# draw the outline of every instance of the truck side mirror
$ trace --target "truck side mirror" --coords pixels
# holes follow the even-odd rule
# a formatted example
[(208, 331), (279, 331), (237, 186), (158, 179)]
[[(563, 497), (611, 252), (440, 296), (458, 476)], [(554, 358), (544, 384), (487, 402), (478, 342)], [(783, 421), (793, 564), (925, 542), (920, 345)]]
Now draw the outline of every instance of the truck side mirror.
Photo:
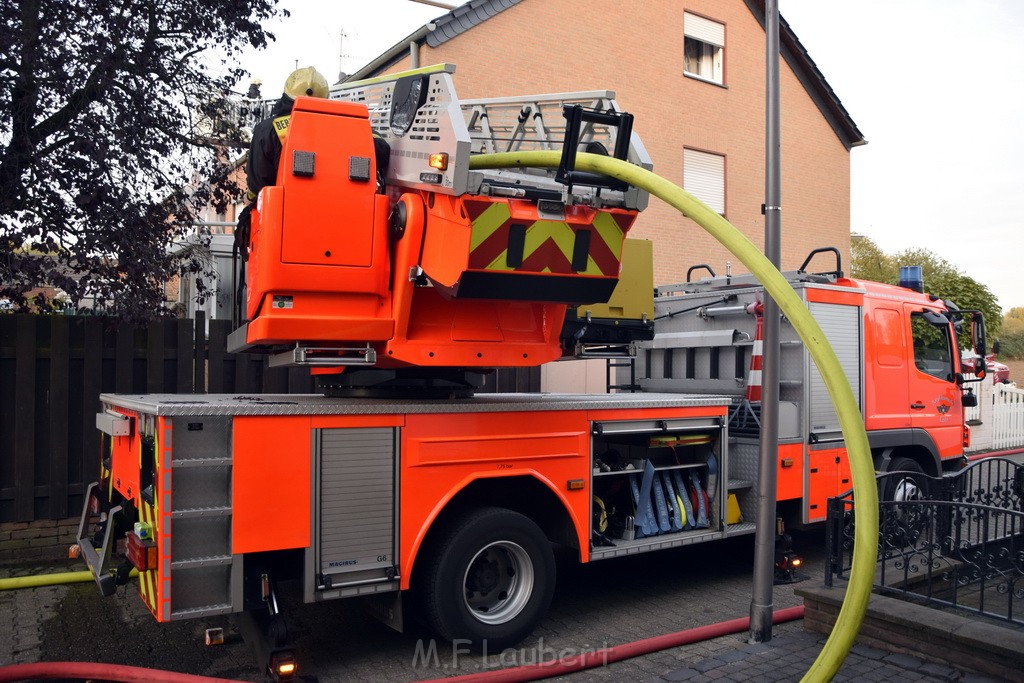
[(978, 406), (978, 402), (977, 395), (973, 391), (969, 390), (962, 395), (962, 406), (965, 408), (973, 408)]
[(971, 321), (972, 339), (975, 352), (978, 356), (976, 363), (975, 374), (979, 379), (983, 379), (986, 375), (987, 371), (986, 362), (986, 339), (983, 315), (980, 311), (973, 311), (971, 317)]
[(983, 315), (979, 310), (972, 313), (972, 338), (975, 350), (983, 359), (986, 355), (986, 339)]

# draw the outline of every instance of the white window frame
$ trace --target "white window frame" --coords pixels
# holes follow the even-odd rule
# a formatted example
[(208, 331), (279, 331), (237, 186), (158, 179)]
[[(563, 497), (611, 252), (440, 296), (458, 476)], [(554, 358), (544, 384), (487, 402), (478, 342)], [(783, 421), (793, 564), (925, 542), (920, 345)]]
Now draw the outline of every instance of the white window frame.
[(724, 216), (726, 212), (726, 155), (696, 149), (683, 147), (683, 188), (695, 197), (706, 204), (713, 210)]
[(721, 85), (724, 84), (725, 25), (707, 18), (688, 12), (684, 12), (684, 53), (683, 62), (685, 75)]

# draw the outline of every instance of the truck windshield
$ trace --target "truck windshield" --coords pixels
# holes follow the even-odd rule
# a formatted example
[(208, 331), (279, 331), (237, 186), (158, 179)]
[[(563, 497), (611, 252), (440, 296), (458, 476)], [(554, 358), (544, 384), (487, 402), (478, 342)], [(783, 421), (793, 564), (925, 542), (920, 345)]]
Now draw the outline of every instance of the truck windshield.
[(911, 314), (911, 319), (915, 364), (918, 370), (944, 381), (954, 382), (954, 369), (949, 324), (947, 320), (937, 321), (938, 316), (922, 310)]

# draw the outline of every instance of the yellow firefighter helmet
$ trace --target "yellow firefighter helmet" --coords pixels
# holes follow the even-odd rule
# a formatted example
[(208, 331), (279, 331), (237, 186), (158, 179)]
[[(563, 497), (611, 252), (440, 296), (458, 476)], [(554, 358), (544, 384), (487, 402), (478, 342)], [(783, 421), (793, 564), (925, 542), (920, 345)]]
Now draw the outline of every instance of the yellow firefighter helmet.
[(284, 94), (293, 99), (302, 96), (309, 96), (323, 98), (328, 98), (329, 88), (326, 78), (313, 67), (303, 67), (292, 72), (286, 81), (284, 88)]

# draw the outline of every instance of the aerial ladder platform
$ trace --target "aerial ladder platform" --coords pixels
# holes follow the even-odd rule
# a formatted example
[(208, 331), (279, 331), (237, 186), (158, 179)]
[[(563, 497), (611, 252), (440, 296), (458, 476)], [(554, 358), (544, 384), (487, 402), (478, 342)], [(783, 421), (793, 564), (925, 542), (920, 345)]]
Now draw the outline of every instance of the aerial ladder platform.
[[(574, 167), (578, 151), (613, 155), (649, 169), (652, 161), (632, 127), (632, 116), (620, 110), (610, 90), (467, 100), (458, 99), (453, 82), (454, 65), (440, 65), (334, 87), (329, 99), (297, 98), (283, 149), (277, 185), (262, 189), (254, 211), (249, 243), (245, 319), (228, 341), (232, 351), (255, 350), (272, 352), (272, 364), (331, 367), (422, 368), (480, 368), (537, 366), (586, 349), (562, 338), (566, 311), (608, 302), (619, 281), (626, 235), (649, 200), (647, 193), (615, 179), (578, 172)], [(559, 168), (470, 170), (471, 154), (529, 150), (560, 150)]]

